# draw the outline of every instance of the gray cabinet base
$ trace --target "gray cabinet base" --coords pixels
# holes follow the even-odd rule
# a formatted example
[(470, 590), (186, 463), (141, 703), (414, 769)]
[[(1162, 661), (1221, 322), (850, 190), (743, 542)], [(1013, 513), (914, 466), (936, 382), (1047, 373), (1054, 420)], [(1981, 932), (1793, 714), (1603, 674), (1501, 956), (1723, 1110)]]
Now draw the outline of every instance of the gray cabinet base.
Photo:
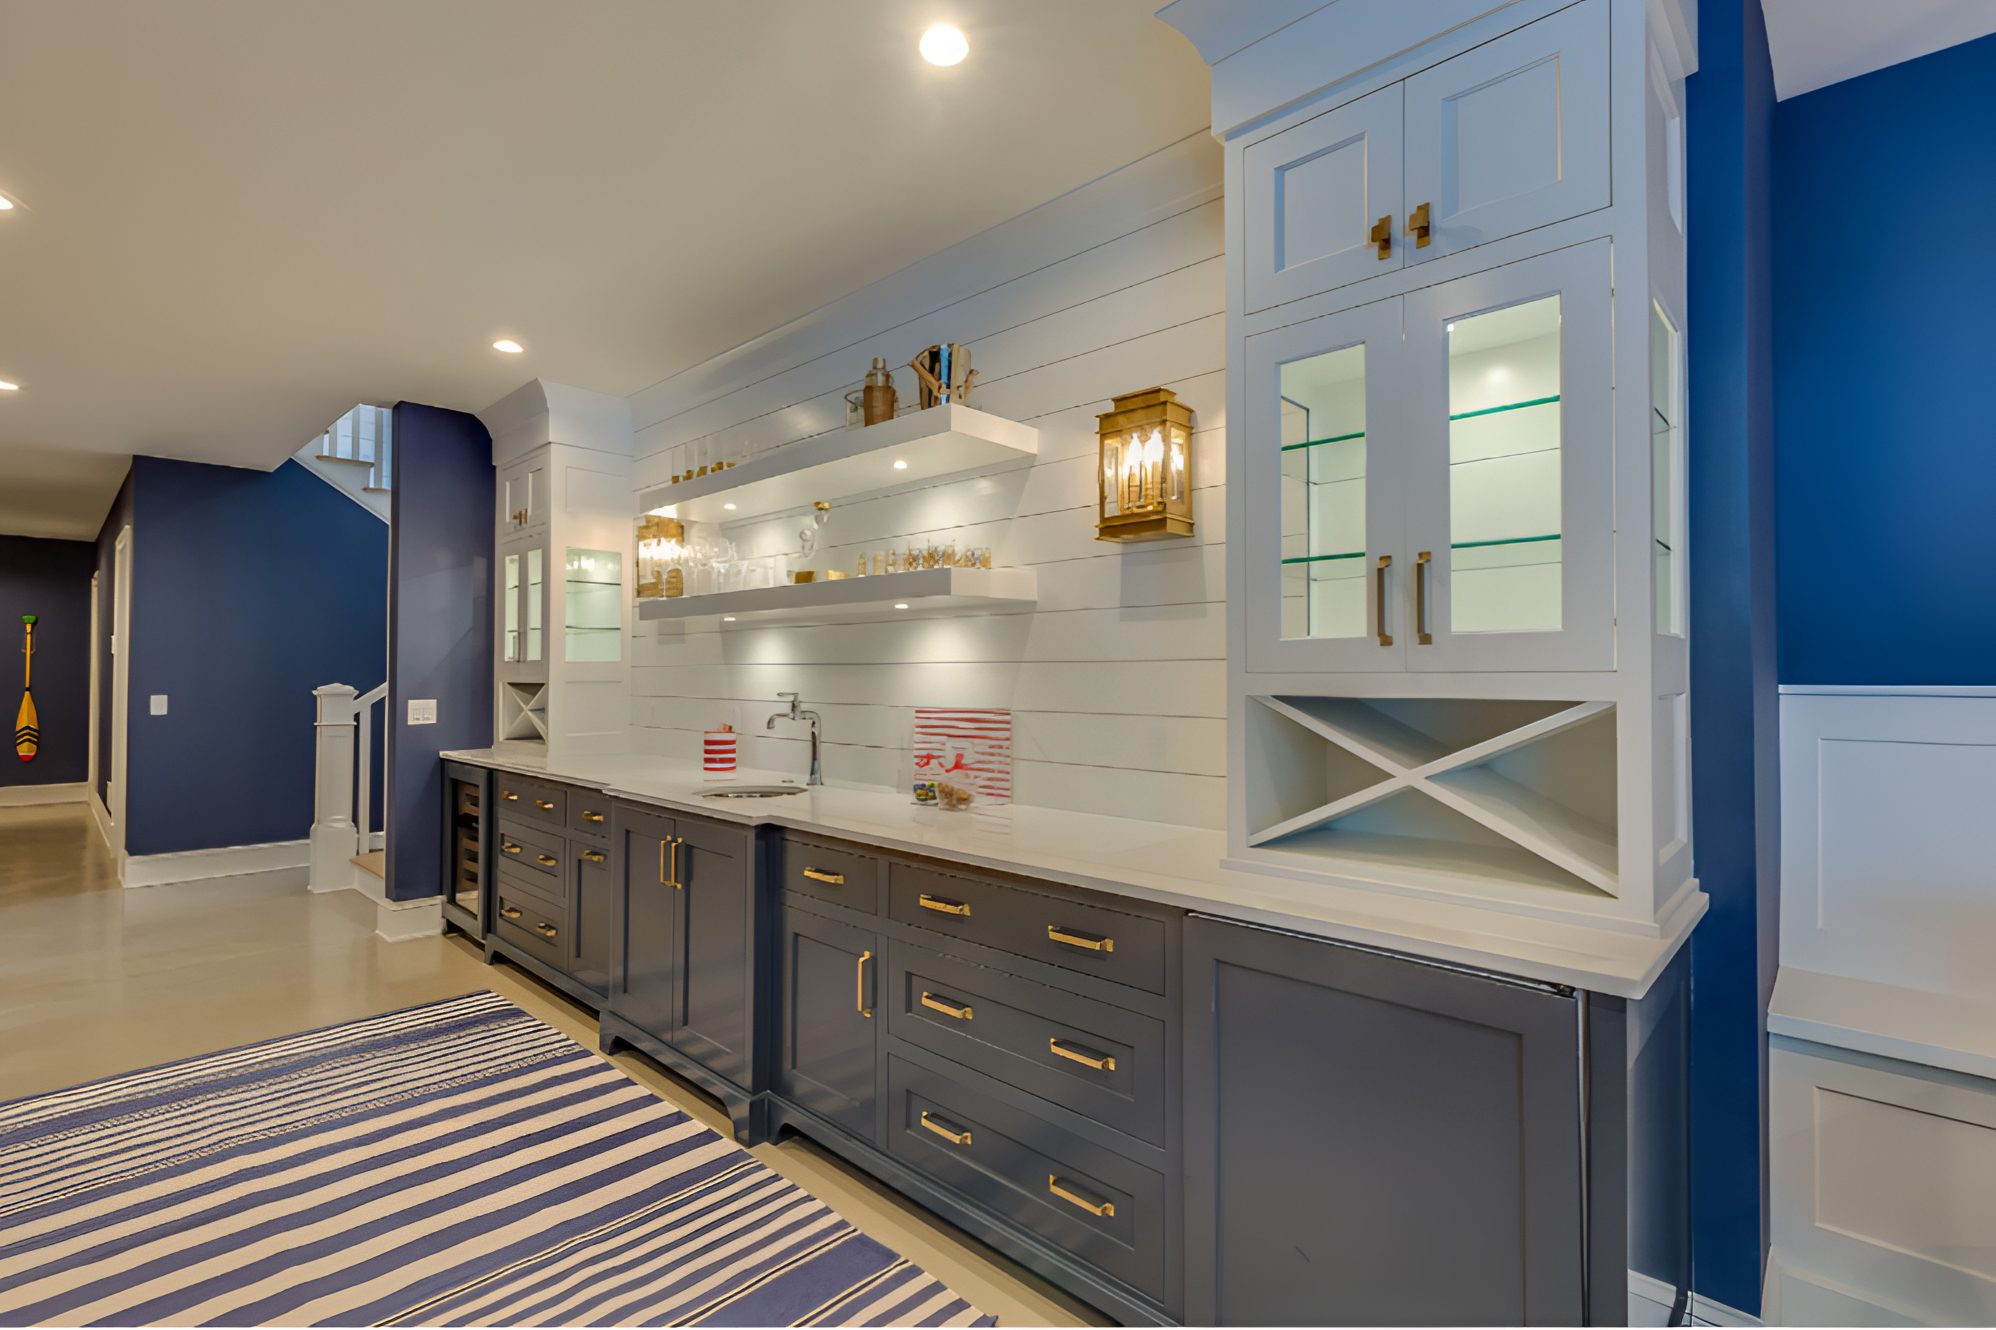
[(1121, 1325), (1173, 1325), (1178, 1323), (1160, 1307), (1103, 1277), (1091, 1268), (1072, 1261), (1065, 1253), (1024, 1236), (1015, 1225), (995, 1219), (976, 1204), (811, 1113), (772, 1095), (758, 1095), (767, 1139), (773, 1140), (787, 1127), (833, 1153), (1070, 1294), (1094, 1306)]
[(501, 957), (594, 1011), (602, 1012), (604, 996), (497, 936), (491, 936), (483, 939), (486, 963), (490, 964)]
[(754, 1112), (754, 1098), (738, 1086), (714, 1073), (655, 1036), (606, 1009), (599, 1013), (599, 1048), (605, 1055), (612, 1053), (621, 1045), (639, 1052), (671, 1072), (720, 1100), (729, 1113), (736, 1141), (745, 1146), (757, 1144), (766, 1139)]

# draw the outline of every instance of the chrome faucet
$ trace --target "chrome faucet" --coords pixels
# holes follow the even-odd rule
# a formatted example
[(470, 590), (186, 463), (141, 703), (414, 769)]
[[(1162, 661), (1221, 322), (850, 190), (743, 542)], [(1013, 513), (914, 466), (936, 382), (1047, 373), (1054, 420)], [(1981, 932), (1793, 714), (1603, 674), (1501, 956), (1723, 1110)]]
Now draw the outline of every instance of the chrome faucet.
[(810, 749), (810, 766), (807, 784), (811, 786), (819, 786), (824, 784), (821, 765), (821, 718), (816, 711), (800, 709), (798, 692), (781, 692), (776, 696), (789, 701), (789, 709), (772, 714), (766, 724), (766, 729), (772, 730), (778, 720), (783, 719), (807, 721), (809, 725)]

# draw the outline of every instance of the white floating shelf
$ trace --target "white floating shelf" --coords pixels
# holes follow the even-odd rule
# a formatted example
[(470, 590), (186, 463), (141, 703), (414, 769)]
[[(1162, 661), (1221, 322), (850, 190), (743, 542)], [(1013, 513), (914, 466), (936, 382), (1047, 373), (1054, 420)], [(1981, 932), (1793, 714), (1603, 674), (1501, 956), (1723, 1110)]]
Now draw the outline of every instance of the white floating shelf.
[(869, 577), (823, 581), (639, 602), (638, 618), (649, 621), (678, 621), (726, 616), (741, 620), (811, 620), (819, 622), (848, 622), (966, 611), (1032, 608), (1037, 598), (1037, 576), (1033, 569), (985, 569), (939, 568)]
[(947, 404), (913, 412), (868, 427), (844, 429), (801, 440), (726, 470), (640, 491), (639, 510), (649, 512), (667, 508), (681, 521), (732, 522), (901, 485), (1033, 457), (1038, 455), (1038, 430), (964, 405)]

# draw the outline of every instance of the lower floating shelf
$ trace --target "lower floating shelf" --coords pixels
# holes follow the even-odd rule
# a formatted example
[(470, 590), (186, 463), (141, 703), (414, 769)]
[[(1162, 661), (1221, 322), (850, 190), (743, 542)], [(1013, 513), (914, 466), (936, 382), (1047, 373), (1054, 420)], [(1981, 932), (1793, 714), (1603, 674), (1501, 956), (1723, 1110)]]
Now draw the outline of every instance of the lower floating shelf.
[(672, 621), (715, 617), (766, 620), (792, 619), (825, 622), (848, 622), (923, 614), (1030, 609), (1037, 601), (1037, 575), (1032, 569), (939, 568), (858, 578), (849, 578), (639, 602), (638, 618), (649, 621)]

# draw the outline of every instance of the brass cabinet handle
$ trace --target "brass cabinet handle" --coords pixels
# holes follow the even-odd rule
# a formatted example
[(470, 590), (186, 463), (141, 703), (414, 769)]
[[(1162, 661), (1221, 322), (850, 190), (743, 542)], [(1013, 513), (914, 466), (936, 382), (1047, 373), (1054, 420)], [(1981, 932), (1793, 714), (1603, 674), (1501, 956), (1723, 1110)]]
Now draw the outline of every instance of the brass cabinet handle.
[(591, 849), (583, 849), (580, 857), (586, 862), (597, 864), (606, 862), (607, 857), (603, 852)]
[(1386, 571), (1392, 565), (1392, 555), (1379, 555), (1374, 570), (1374, 586), (1376, 629), (1377, 639), (1380, 646), (1389, 647), (1393, 645), (1393, 638), (1387, 627)]
[(866, 1000), (866, 964), (874, 957), (870, 949), (862, 952), (856, 961), (856, 987), (855, 1004), (857, 1012), (866, 1018), (871, 1019), (874, 1013)]
[(508, 920), (516, 920), (522, 917), (523, 912), (519, 909), (515, 907), (507, 906), (502, 905), (500, 912), (502, 917)]
[(1115, 1208), (1113, 1202), (1108, 1201), (1096, 1202), (1090, 1200), (1062, 1185), (1055, 1174), (1049, 1174), (1047, 1186), (1051, 1194), (1097, 1217), (1115, 1217)]
[(552, 939), (556, 937), (558, 931), (555, 926), (544, 923), (538, 923), (533, 927), (545, 938)]
[(971, 916), (972, 910), (968, 903), (933, 896), (923, 893), (918, 896), (918, 903), (921, 908), (957, 917), (967, 918)]
[(945, 999), (940, 999), (926, 991), (921, 994), (920, 1004), (924, 1007), (941, 1013), (957, 1020), (968, 1021), (973, 1019), (973, 1008), (968, 1005), (955, 1005)]
[(1368, 238), (1376, 247), (1377, 257), (1382, 260), (1389, 258), (1392, 250), (1391, 235), (1391, 227), (1392, 219), (1390, 215), (1379, 217), (1369, 232)]
[(550, 801), (537, 798), (533, 801), (536, 807), (544, 811), (553, 811), (557, 805)]
[(583, 821), (591, 823), (600, 824), (605, 821), (605, 814), (594, 812), (590, 810), (584, 809), (580, 815)]
[(520, 855), (523, 851), (523, 847), (519, 844), (508, 842), (502, 842), (501, 845), (502, 852), (511, 855)]
[(517, 802), (520, 796), (514, 792), (501, 790), (500, 796), (503, 800), (511, 802)]
[(802, 870), (802, 875), (807, 879), (828, 885), (843, 886), (846, 882), (846, 877), (844, 873), (835, 873), (811, 867), (807, 867)]
[(973, 1134), (968, 1129), (957, 1130), (944, 1125), (926, 1110), (921, 1112), (919, 1122), (923, 1128), (957, 1146), (970, 1146), (973, 1142)]
[(1114, 938), (1106, 936), (1098, 937), (1072, 932), (1050, 924), (1047, 928), (1047, 937), (1052, 941), (1076, 948), (1102, 953), (1112, 953), (1114, 949)]
[(539, 863), (547, 867), (553, 867), (557, 866), (559, 861), (557, 857), (544, 854), (537, 854), (536, 858)]
[(1407, 230), (1414, 238), (1415, 248), (1429, 247), (1431, 241), (1431, 203), (1424, 202), (1414, 209), (1409, 216)]
[(1427, 630), (1427, 581), (1432, 560), (1432, 552), (1424, 550), (1417, 553), (1414, 579), (1415, 593), (1414, 626), (1416, 630), (1416, 643), (1422, 645), (1431, 645), (1433, 641), (1432, 633)]
[(1116, 1066), (1115, 1058), (1110, 1055), (1091, 1055), (1065, 1045), (1056, 1037), (1049, 1037), (1049, 1051), (1061, 1058), (1084, 1065), (1099, 1071), (1114, 1071)]
[[(675, 837), (664, 837), (660, 843), (660, 883), (676, 889), (683, 889), (684, 885), (679, 876), (678, 851), (683, 839)], [(668, 850), (670, 867), (668, 872)]]

